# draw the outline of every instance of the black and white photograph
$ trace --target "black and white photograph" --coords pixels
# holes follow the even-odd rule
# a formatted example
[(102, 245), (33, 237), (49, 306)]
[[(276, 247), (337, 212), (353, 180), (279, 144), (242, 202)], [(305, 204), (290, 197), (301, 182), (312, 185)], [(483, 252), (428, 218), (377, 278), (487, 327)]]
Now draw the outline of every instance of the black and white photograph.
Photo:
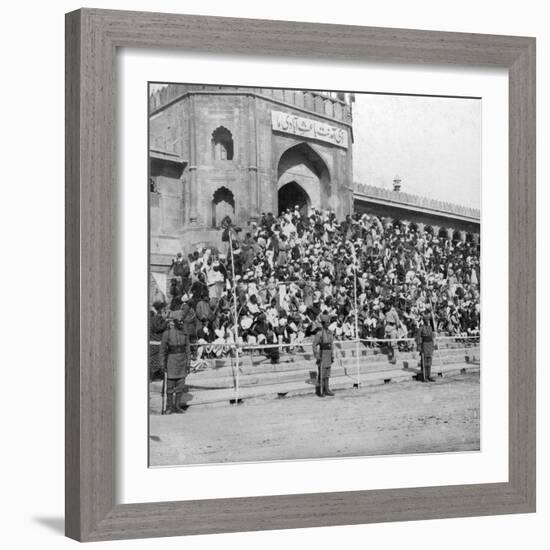
[(148, 93), (149, 361), (149, 453), (149, 467), (434, 453), (480, 451), (480, 225), (482, 170), (482, 98), (446, 97), (331, 90), (269, 88), (187, 83), (148, 82)]
[(549, 154), (550, 32), (543, 2), (501, 3), (468, 0), (452, 6), (432, 0), (373, 2), (206, 0), (199, 2), (135, 0), (31, 2), (5, 3), (3, 22), (5, 192), (2, 207), (4, 275), (4, 347), (2, 537), (6, 549), (72, 550), (79, 543), (107, 543), (109, 550), (244, 550), (329, 550), (360, 547), (389, 550), (545, 549), (550, 523), (550, 379), (544, 366), (550, 287), (550, 218)]

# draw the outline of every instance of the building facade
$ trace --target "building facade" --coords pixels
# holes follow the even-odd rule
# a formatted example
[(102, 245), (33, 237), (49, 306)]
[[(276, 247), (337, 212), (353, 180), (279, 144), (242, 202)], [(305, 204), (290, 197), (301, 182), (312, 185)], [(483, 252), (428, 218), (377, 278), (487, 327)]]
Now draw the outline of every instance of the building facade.
[(352, 132), (351, 102), (346, 96), (309, 91), (205, 86), (170, 85), (151, 97), (149, 125), (150, 165), (150, 213), (151, 259), (153, 265), (163, 266), (179, 251), (187, 253), (199, 246), (215, 246), (220, 244), (220, 223), (227, 214), (238, 225), (244, 228), (259, 219), (263, 213), (271, 212), (276, 215), (288, 207), (333, 209), (340, 218), (353, 211)]
[(340, 220), (352, 212), (375, 214), (390, 222), (394, 220), (415, 225), (419, 231), (426, 231), (455, 240), (479, 242), (479, 211), (402, 192), (397, 180), (392, 190), (353, 182), (353, 134), (352, 117), (353, 95), (329, 92), (201, 85), (169, 85), (150, 95), (149, 114), (149, 209), (151, 271), (158, 276), (167, 272), (174, 255), (179, 252), (188, 253), (201, 246), (221, 246), (221, 222), (226, 215), (244, 229), (259, 220), (262, 214), (272, 212), (275, 216), (287, 208), (332, 209)]

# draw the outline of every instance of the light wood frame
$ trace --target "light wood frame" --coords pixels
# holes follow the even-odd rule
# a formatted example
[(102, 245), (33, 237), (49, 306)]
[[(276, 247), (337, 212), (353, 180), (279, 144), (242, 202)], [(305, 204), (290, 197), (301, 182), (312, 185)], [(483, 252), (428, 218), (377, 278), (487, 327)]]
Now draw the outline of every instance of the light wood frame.
[[(535, 53), (535, 38), (349, 26), (88, 9), (82, 9), (66, 15), (66, 535), (84, 541), (292, 528), (529, 512), (535, 511)], [(117, 504), (114, 498), (115, 476), (115, 376), (117, 343), (115, 277), (116, 186), (115, 151), (115, 55), (119, 47), (174, 48), (191, 51), (350, 60), (502, 67), (509, 70), (509, 482), (502, 483), (416, 488), (134, 504)]]

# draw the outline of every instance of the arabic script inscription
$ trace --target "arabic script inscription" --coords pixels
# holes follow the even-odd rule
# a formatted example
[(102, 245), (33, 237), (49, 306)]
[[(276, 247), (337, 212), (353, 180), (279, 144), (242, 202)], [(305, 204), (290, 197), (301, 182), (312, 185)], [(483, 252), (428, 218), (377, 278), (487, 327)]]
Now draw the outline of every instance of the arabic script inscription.
[(348, 148), (348, 138), (347, 131), (331, 125), (317, 121), (278, 111), (272, 111), (272, 128), (277, 131), (316, 139), (334, 144), (344, 148)]

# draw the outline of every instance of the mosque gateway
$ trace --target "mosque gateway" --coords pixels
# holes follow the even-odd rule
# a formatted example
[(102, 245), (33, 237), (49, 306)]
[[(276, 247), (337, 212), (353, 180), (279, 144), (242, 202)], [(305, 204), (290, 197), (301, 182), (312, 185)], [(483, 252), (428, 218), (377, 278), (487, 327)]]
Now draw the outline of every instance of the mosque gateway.
[(399, 180), (394, 181), (392, 190), (355, 182), (353, 176), (353, 94), (282, 89), (172, 84), (150, 95), (149, 142), (149, 184), (151, 273), (165, 273), (178, 252), (190, 253), (199, 247), (221, 246), (221, 222), (227, 215), (244, 230), (270, 212), (276, 216), (287, 209), (297, 207), (303, 212), (314, 210), (333, 210), (340, 221), (353, 212), (375, 214), (389, 223), (413, 224), (419, 230), (456, 239), (479, 241), (479, 211), (452, 204), (436, 201), (401, 192)]

